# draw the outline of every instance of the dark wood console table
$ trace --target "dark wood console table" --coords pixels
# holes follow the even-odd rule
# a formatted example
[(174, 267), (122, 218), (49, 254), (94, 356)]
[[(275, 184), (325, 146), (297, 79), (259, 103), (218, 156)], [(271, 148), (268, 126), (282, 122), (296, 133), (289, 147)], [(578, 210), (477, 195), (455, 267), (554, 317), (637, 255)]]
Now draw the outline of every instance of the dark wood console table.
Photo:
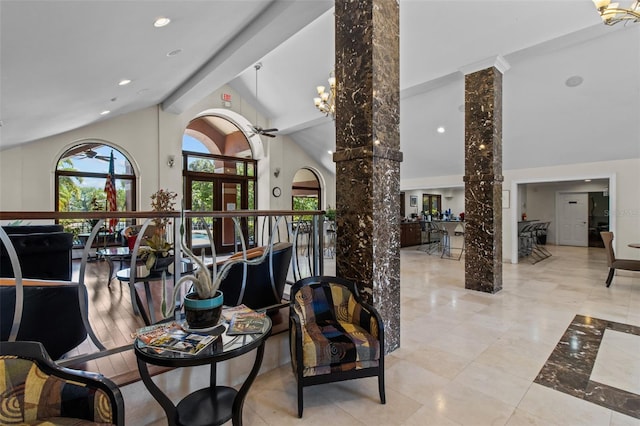
[[(242, 411), (245, 398), (260, 369), (264, 353), (264, 345), (271, 332), (271, 320), (267, 317), (262, 333), (234, 336), (228, 336), (225, 331), (209, 346), (204, 349), (197, 355), (187, 355), (166, 351), (159, 354), (136, 339), (134, 346), (139, 371), (143, 382), (151, 394), (159, 403), (165, 412), (170, 426), (179, 425), (191, 426), (220, 425), (231, 419), (234, 426), (242, 425)], [(176, 406), (158, 387), (151, 379), (147, 364), (170, 367), (186, 367), (210, 364), (210, 386), (197, 390), (183, 398)], [(217, 363), (246, 353), (257, 348), (253, 367), (239, 390), (226, 386), (216, 385), (216, 367)]]

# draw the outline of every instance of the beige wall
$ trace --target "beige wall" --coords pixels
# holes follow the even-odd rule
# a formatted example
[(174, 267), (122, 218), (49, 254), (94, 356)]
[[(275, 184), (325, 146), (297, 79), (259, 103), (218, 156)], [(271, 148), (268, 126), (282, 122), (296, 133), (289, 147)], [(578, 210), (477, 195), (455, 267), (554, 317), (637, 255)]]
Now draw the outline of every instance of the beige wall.
[[(221, 108), (221, 95), (223, 91), (232, 95), (234, 105), (229, 110), (244, 117), (256, 117), (255, 111), (230, 88), (226, 87), (209, 96), (181, 115), (168, 113), (155, 106), (139, 111), (114, 117), (85, 127), (0, 152), (0, 211), (52, 211), (54, 207), (54, 171), (60, 155), (71, 146), (85, 139), (98, 139), (116, 147), (129, 157), (139, 178), (137, 192), (139, 209), (144, 210), (149, 208), (150, 195), (160, 188), (168, 189), (182, 194), (182, 184), (180, 160), (172, 168), (167, 165), (167, 158), (172, 155), (178, 160), (181, 156), (182, 135), (189, 121), (205, 110)], [(271, 137), (253, 152), (258, 152), (258, 209), (289, 209), (293, 176), (299, 167), (311, 167), (323, 177), (323, 193), (330, 204), (335, 205), (335, 180), (333, 174), (303, 152), (286, 136)], [(271, 195), (272, 186), (281, 186), (283, 194), (277, 199)], [(278, 179), (272, 175), (276, 167), (282, 168)], [(264, 125), (264, 119), (259, 117), (260, 125)]]

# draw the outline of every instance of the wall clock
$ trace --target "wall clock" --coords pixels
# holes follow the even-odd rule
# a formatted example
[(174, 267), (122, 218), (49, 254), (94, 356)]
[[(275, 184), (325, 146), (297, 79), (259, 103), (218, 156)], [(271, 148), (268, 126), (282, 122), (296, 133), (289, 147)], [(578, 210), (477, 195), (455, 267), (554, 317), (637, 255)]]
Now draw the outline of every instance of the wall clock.
[(279, 187), (274, 187), (272, 191), (273, 196), (276, 197), (280, 197), (281, 195), (281, 188)]

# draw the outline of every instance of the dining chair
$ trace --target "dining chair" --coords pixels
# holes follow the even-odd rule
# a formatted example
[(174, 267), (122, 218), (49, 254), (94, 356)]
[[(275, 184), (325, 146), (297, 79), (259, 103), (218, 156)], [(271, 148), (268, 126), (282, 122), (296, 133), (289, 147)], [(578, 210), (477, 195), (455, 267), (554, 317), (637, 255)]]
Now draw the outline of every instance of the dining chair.
[(602, 231), (600, 234), (605, 246), (605, 249), (607, 257), (607, 263), (609, 268), (609, 272), (606, 281), (606, 287), (610, 287), (616, 270), (640, 271), (640, 260), (626, 259), (617, 259), (614, 252), (613, 245), (614, 233), (609, 231)]

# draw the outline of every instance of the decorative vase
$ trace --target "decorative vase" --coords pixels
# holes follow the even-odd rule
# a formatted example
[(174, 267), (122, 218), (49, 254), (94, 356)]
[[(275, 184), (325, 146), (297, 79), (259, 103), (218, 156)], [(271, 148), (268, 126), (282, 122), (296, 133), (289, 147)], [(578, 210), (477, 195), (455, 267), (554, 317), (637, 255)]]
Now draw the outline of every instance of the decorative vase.
[(133, 250), (134, 247), (137, 239), (137, 235), (133, 235), (133, 236), (126, 237), (127, 244), (129, 249), (132, 250)]
[(160, 273), (167, 270), (169, 266), (173, 263), (174, 259), (175, 258), (171, 255), (164, 257), (157, 256), (155, 260), (154, 264), (150, 270), (150, 272), (155, 273)]
[(200, 299), (196, 292), (192, 292), (187, 294), (184, 299), (184, 304), (186, 320), (190, 328), (195, 329), (200, 329), (212, 327), (218, 324), (221, 314), (223, 303), (223, 293), (217, 289), (215, 297), (207, 299)]

